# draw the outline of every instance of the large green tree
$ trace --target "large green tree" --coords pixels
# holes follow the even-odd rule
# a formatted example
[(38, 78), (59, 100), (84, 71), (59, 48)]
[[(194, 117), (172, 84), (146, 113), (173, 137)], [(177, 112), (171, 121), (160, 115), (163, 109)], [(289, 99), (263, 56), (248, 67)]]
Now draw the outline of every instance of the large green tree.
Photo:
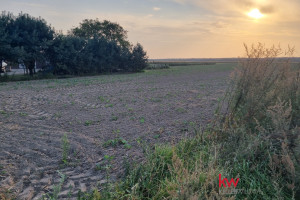
[(78, 36), (87, 39), (91, 39), (95, 37), (102, 37), (109, 41), (114, 41), (121, 46), (127, 48), (131, 45), (130, 44), (127, 40), (127, 31), (123, 29), (123, 27), (116, 23), (111, 22), (107, 20), (101, 21), (97, 19), (93, 20), (94, 19), (85, 19), (80, 23), (79, 27), (77, 27), (71, 30), (70, 33), (76, 36)]
[(140, 44), (133, 46), (127, 40), (127, 31), (123, 29), (120, 25), (106, 20), (102, 21), (89, 19), (83, 20), (79, 27), (73, 29), (66, 35), (59, 33), (55, 33), (53, 29), (47, 25), (46, 21), (40, 18), (35, 18), (27, 14), (22, 13), (17, 16), (7, 13), (3, 13), (0, 17), (0, 58), (14, 62), (23, 62), (32, 76), (35, 61), (43, 61), (51, 65), (48, 69), (52, 69), (54, 74), (71, 74), (76, 75), (92, 73), (101, 73), (121, 71), (141, 71), (146, 67), (147, 59), (147, 55)]
[(148, 57), (146, 52), (144, 51), (143, 46), (139, 43), (137, 43), (133, 48), (130, 59), (130, 66), (131, 64), (130, 70), (135, 72), (139, 72), (145, 69), (147, 66)]
[(45, 20), (41, 18), (36, 18), (31, 16), (27, 14), (21, 14), (15, 19), (14, 25), (14, 29), (13, 34), (15, 37), (12, 41), (12, 47), (18, 47), (24, 49), (20, 55), (20, 57), (24, 62), (26, 66), (29, 70), (31, 75), (33, 74), (34, 64), (35, 60), (43, 61), (46, 57), (45, 52), (52, 41), (54, 32), (51, 27), (47, 24)]
[(15, 16), (10, 13), (2, 12), (0, 19), (0, 55), (5, 59), (14, 62), (18, 62), (22, 61), (29, 70), (31, 75), (33, 74), (34, 64), (36, 60), (41, 61), (46, 59), (45, 51), (49, 45), (52, 41), (54, 32), (52, 28), (41, 18), (37, 18), (33, 17), (28, 14), (21, 13), (17, 16)]
[(54, 39), (51, 45), (47, 50), (46, 52), (48, 57), (51, 62), (51, 64), (53, 67), (53, 73), (56, 74), (68, 74), (77, 75), (82, 74), (84, 73), (82, 69), (83, 65), (84, 67), (83, 60), (83, 51), (86, 45), (86, 44), (85, 40), (81, 38), (76, 36), (68, 35), (56, 34)]
[(2, 12), (0, 16), (0, 70), (2, 66), (2, 60), (6, 60), (11, 61), (21, 53), (21, 49), (17, 47), (12, 47), (12, 41), (15, 36), (13, 35), (12, 34), (12, 33), (14, 29), (14, 22), (15, 18), (11, 13), (3, 12)]

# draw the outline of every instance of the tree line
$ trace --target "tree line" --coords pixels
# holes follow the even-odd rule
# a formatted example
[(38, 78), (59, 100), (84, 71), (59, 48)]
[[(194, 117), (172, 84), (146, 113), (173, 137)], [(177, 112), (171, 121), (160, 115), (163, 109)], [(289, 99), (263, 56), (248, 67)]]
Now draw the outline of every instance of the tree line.
[(67, 74), (74, 75), (78, 75), (95, 73), (130, 72), (136, 72), (141, 71), (147, 67), (147, 55), (140, 43), (134, 45), (129, 42), (127, 36), (127, 31), (117, 23), (114, 23), (107, 20), (101, 21), (97, 19), (86, 19), (81, 22), (79, 26), (69, 30), (67, 34), (56, 31), (43, 19), (34, 17), (27, 14), (21, 13), (16, 16), (8, 12), (2, 12), (0, 16), (0, 61), (5, 60), (5, 62), (23, 64), (28, 70), (30, 75), (33, 75), (34, 71), (35, 62), (39, 62), (45, 70), (57, 75), (63, 75)]

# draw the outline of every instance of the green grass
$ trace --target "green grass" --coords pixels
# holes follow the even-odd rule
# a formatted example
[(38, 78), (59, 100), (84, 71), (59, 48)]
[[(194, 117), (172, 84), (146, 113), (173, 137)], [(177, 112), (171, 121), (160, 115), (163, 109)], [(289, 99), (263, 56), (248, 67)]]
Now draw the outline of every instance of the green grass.
[(106, 104), (105, 106), (106, 108), (110, 108), (113, 107), (113, 104)]
[(118, 116), (114, 115), (112, 115), (110, 120), (113, 121), (117, 121), (118, 120)]
[(62, 138), (62, 161), (66, 166), (69, 162), (68, 155), (69, 157), (70, 144), (66, 133), (65, 133)]
[(23, 112), (20, 112), (19, 115), (22, 116), (28, 116), (28, 114)]
[(51, 193), (46, 193), (48, 194), (43, 195), (42, 200), (57, 200), (58, 198), (58, 196), (61, 190), (66, 178), (66, 175), (65, 175), (58, 171), (58, 172), (61, 177), (59, 183), (60, 184), (54, 185), (54, 186)]
[(85, 126), (89, 126), (93, 124), (93, 121), (89, 120), (85, 121), (84, 124)]
[(104, 155), (104, 159), (108, 161), (112, 161), (115, 157), (114, 156)]
[(3, 166), (1, 164), (0, 167), (0, 175), (4, 175), (8, 172), (5, 171)]
[(61, 112), (58, 112), (54, 114), (54, 117), (58, 119), (62, 117), (62, 116)]
[[(42, 76), (30, 78), (29, 76), (20, 75), (16, 75), (13, 77), (6, 78), (10, 80), (0, 79), (0, 90), (7, 90), (7, 83), (2, 81), (11, 81), (15, 83), (9, 84), (12, 90), (17, 85), (22, 84), (22, 87), (18, 87), (18, 90), (24, 88), (35, 90), (39, 90), (43, 89), (44, 85), (48, 83), (48, 87), (52, 88), (63, 87), (72, 87), (80, 85), (81, 86), (88, 86), (94, 84), (101, 84), (119, 82), (126, 82), (131, 81), (137, 78), (142, 78), (154, 76), (171, 76), (183, 74), (192, 74), (198, 72), (208, 72), (227, 71), (231, 71), (238, 64), (234, 63), (218, 63), (215, 65), (201, 65), (179, 66), (174, 66), (167, 69), (147, 70), (143, 73), (122, 74), (104, 75), (99, 75), (80, 77), (69, 76), (66, 78), (61, 79), (60, 77), (53, 76), (45, 77), (46, 79)], [(99, 96), (100, 102), (107, 103), (108, 98)], [(38, 81), (29, 81), (31, 80), (40, 80)]]
[(189, 74), (199, 72), (209, 72), (232, 71), (237, 65), (237, 63), (218, 63), (215, 65), (198, 65), (182, 66), (178, 66), (170, 67), (169, 69), (153, 70), (146, 71), (146, 74), (149, 75), (155, 75), (170, 76), (178, 74)]
[[(208, 176), (212, 176), (208, 167), (214, 158), (208, 153), (211, 143), (203, 143), (203, 139), (199, 136), (197, 137), (191, 140), (185, 140), (175, 146), (167, 145), (156, 145), (153, 151), (149, 149), (146, 154), (147, 158), (145, 163), (142, 165), (136, 164), (134, 167), (128, 167), (126, 179), (122, 182), (111, 192), (104, 191), (99, 193), (103, 199), (164, 199), (172, 197), (171, 193), (180, 187), (180, 183), (184, 175), (187, 179), (186, 180), (191, 188), (200, 191), (202, 186), (209, 183)], [(198, 166), (195, 161), (199, 161), (201, 159), (208, 164), (202, 166), (202, 170), (199, 174), (198, 181), (188, 180), (192, 178), (193, 171), (198, 170)], [(178, 171), (181, 167), (186, 170), (186, 172)], [(185, 199), (182, 195), (179, 199)], [(198, 144), (202, 143), (202, 145)]]
[(186, 109), (182, 108), (176, 108), (176, 112), (181, 113), (186, 113), (188, 111)]
[(140, 118), (140, 123), (143, 123), (141, 124), (145, 123), (145, 118), (143, 117)]
[(103, 96), (99, 96), (98, 99), (103, 103), (108, 103), (111, 101), (109, 99)]
[(122, 145), (124, 148), (129, 149), (131, 148), (131, 146), (128, 141), (124, 139), (119, 137), (120, 138), (116, 138), (111, 140), (106, 141), (103, 145), (103, 147), (107, 148), (108, 147), (113, 146), (111, 147), (115, 147), (119, 145)]
[(6, 112), (2, 110), (0, 112), (1, 115), (7, 115), (7, 112)]
[(53, 79), (58, 78), (58, 77), (51, 74), (44, 74), (46, 75), (40, 74), (36, 74), (32, 76), (20, 74), (14, 75), (3, 75), (1, 74), (0, 78), (0, 82), (8, 82), (25, 81), (37, 80), (48, 79)]

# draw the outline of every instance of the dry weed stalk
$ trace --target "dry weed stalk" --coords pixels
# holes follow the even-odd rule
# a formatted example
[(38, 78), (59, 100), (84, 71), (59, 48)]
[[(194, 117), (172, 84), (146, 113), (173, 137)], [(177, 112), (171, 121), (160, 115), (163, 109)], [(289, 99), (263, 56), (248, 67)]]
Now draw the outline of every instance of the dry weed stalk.
[[(285, 181), (282, 185), (286, 187), (292, 191), (294, 197), (295, 193), (295, 188), (297, 176), (296, 171), (296, 165), (300, 163), (297, 160), (297, 154), (294, 149), (299, 145), (298, 141), (300, 136), (299, 128), (297, 127), (291, 129), (290, 126), (291, 122), (292, 108), (291, 101), (287, 102), (283, 102), (279, 98), (278, 101), (274, 106), (270, 106), (267, 111), (271, 119), (273, 129), (267, 129), (259, 124), (257, 120), (257, 130), (262, 134), (261, 138), (268, 141), (273, 149), (270, 153), (269, 164), (274, 182), (275, 183), (282, 182), (282, 178), (283, 176)], [(278, 190), (282, 190), (284, 188), (278, 188)], [(276, 183), (274, 186), (276, 187)]]
[[(242, 119), (242, 121), (251, 125), (255, 124), (254, 118), (260, 121), (266, 120), (266, 111), (269, 106), (275, 105), (278, 98), (279, 98), (286, 102), (286, 101), (292, 100), (293, 105), (299, 96), (299, 82), (299, 70), (292, 69), (291, 64), (288, 58), (294, 54), (294, 48), (289, 48), (285, 52), (279, 47), (272, 46), (271, 48), (267, 48), (262, 44), (260, 43), (256, 46), (252, 45), (250, 49), (246, 44), (245, 46), (246, 54), (246, 58), (240, 59), (239, 67), (234, 72), (232, 75), (233, 81), (233, 88), (229, 95), (229, 104), (227, 116), (231, 119), (236, 118)], [(279, 56), (284, 56), (289, 56), (284, 58), (279, 58)]]
[(260, 43), (249, 47), (245, 44), (246, 57), (240, 59), (239, 65), (232, 75), (232, 88), (228, 91), (224, 102), (229, 103), (225, 114), (221, 121), (220, 132), (219, 137), (221, 142), (226, 140), (225, 146), (243, 144), (247, 147), (247, 151), (239, 151), (235, 154), (245, 159), (249, 156), (254, 156), (253, 165), (260, 164), (264, 162), (260, 155), (270, 155), (267, 164), (269, 161), (269, 172), (271, 176), (271, 180), (277, 192), (276, 197), (282, 198), (284, 194), (292, 193), (292, 197), (298, 197), (300, 182), (299, 178), (300, 174), (300, 128), (300, 68), (289, 61), (294, 52), (294, 48), (288, 47), (287, 51), (283, 51), (280, 47), (273, 46), (269, 49)]

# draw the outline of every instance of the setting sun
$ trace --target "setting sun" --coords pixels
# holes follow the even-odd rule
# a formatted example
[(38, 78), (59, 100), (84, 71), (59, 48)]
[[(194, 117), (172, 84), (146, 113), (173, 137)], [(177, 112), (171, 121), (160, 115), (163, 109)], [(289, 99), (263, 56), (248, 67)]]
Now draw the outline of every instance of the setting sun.
[(248, 16), (253, 17), (251, 18), (259, 19), (263, 17), (264, 16), (258, 9), (255, 9), (251, 10), (248, 14)]

